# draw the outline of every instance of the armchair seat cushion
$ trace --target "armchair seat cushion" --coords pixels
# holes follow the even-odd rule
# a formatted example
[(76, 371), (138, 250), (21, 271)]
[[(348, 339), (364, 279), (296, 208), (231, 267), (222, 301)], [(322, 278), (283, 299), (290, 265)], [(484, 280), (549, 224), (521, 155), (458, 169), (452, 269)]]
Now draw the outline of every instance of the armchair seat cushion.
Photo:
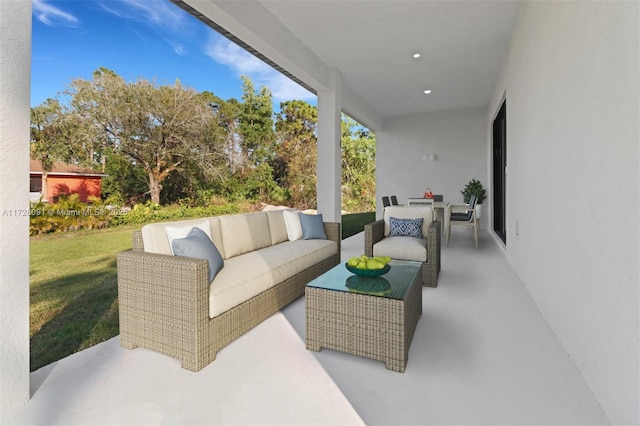
[(390, 237), (387, 237), (373, 245), (373, 256), (388, 256), (394, 259), (422, 262), (427, 262), (427, 240), (423, 238), (418, 238), (406, 236), (394, 236)]

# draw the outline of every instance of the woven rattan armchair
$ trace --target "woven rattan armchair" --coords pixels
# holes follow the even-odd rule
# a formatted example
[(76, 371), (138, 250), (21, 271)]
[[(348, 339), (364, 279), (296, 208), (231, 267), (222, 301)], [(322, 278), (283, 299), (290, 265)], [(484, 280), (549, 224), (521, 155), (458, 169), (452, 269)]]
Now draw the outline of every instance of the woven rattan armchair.
[[(441, 267), (440, 253), (441, 249), (441, 222), (435, 221), (429, 225), (427, 234), (422, 237), (426, 240), (427, 261), (422, 263), (422, 282), (424, 286), (437, 287), (438, 277)], [(365, 255), (370, 256), (374, 256), (374, 245), (385, 238), (385, 221), (381, 219), (372, 223), (365, 225), (365, 248), (364, 246)], [(406, 259), (397, 259), (400, 260), (408, 260)]]

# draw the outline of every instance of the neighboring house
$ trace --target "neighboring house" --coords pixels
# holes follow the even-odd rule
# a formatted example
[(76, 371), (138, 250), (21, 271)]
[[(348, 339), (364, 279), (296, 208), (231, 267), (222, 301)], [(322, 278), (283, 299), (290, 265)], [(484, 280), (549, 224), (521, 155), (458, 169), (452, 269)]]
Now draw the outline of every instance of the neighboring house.
[(78, 167), (80, 166), (59, 162), (55, 162), (51, 171), (45, 174), (42, 165), (41, 161), (30, 159), (30, 202), (38, 202), (42, 196), (43, 201), (57, 202), (59, 195), (73, 194), (77, 193), (82, 202), (87, 202), (89, 196), (101, 197), (101, 181), (105, 174), (101, 174), (89, 169)]

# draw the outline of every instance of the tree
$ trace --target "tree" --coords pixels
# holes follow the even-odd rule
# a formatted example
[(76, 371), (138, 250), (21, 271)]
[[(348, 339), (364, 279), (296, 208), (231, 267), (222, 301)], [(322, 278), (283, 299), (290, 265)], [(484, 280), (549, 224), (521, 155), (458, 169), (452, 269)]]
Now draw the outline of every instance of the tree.
[(317, 139), (315, 133), (317, 125), (317, 108), (302, 100), (285, 101), (280, 104), (281, 111), (276, 117), (276, 135), (278, 144), (276, 164), (280, 165), (276, 178), (279, 184), (288, 190), (291, 204), (302, 209), (317, 207)]
[(362, 212), (375, 210), (375, 135), (365, 128), (361, 126), (354, 120), (343, 114), (342, 121), (342, 184), (343, 206), (347, 211)]
[(48, 202), (47, 185), (47, 179), (48, 173), (52, 170), (54, 162), (59, 161), (67, 161), (72, 156), (65, 142), (68, 133), (62, 107), (59, 101), (49, 98), (39, 106), (31, 108), (30, 147), (30, 154), (32, 158), (41, 162), (43, 170), (42, 181), (42, 199)]
[(78, 122), (83, 124), (85, 131), (77, 136), (87, 145), (96, 143), (127, 155), (136, 167), (140, 167), (145, 171), (151, 200), (159, 204), (163, 181), (174, 171), (179, 171), (185, 161), (192, 160), (205, 167), (208, 162), (215, 163), (219, 155), (219, 147), (214, 137), (216, 122), (212, 109), (204, 97), (193, 90), (183, 87), (178, 80), (171, 86), (157, 86), (143, 78), (129, 84), (112, 71), (104, 68), (100, 68), (94, 72), (93, 81), (74, 80), (68, 93), (71, 97), (71, 108)]
[(243, 102), (240, 108), (239, 125), (239, 129), (243, 142), (242, 144), (244, 153), (255, 167), (262, 162), (271, 160), (274, 156), (273, 145), (274, 140), (272, 95), (269, 89), (263, 85), (258, 93), (256, 93), (252, 82), (248, 77), (242, 75), (243, 85), (243, 94), (242, 98)]

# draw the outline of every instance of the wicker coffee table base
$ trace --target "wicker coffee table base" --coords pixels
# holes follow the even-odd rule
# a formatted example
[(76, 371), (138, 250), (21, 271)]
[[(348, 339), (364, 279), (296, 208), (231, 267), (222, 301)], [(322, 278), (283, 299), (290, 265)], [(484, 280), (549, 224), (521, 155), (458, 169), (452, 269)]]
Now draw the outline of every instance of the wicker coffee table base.
[(408, 357), (409, 347), (419, 318), (422, 312), (422, 294), (421, 277), (418, 273), (404, 300), (393, 299), (362, 294), (336, 291), (310, 287), (306, 287), (306, 348), (316, 352), (324, 348), (332, 349), (385, 362), (386, 369), (404, 373)]

